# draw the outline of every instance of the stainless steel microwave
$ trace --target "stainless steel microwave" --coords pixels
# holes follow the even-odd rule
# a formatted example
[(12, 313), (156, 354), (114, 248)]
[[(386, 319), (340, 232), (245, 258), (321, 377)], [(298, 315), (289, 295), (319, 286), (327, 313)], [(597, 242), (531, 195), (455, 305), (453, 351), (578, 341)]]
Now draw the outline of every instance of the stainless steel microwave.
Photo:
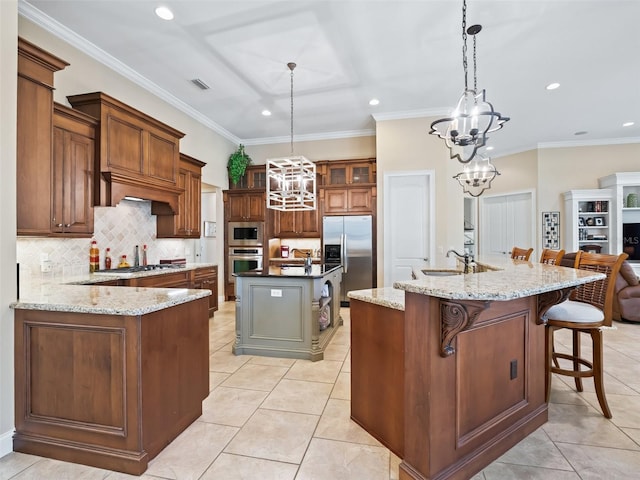
[(264, 237), (264, 222), (228, 222), (228, 244), (230, 247), (235, 246), (262, 246)]

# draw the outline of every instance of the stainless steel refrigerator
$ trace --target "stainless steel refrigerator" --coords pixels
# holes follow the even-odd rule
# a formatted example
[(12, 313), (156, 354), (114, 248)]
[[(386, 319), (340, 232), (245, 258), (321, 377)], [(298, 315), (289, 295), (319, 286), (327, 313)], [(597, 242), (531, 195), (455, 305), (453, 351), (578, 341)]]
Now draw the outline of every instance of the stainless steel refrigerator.
[(343, 275), (341, 289), (341, 305), (346, 306), (349, 300), (347, 296), (348, 291), (374, 288), (372, 240), (373, 236), (372, 225), (372, 218), (369, 214), (364, 216), (323, 216), (323, 243), (324, 261), (328, 264), (340, 264), (343, 268)]

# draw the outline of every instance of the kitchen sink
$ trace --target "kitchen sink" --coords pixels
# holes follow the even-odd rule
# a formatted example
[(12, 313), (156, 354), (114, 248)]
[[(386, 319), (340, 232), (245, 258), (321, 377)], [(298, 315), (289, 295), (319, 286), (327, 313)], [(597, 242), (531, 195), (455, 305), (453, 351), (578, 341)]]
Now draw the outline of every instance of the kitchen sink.
[(462, 272), (460, 271), (440, 271), (426, 270), (422, 270), (422, 273), (426, 276), (453, 276), (462, 274)]

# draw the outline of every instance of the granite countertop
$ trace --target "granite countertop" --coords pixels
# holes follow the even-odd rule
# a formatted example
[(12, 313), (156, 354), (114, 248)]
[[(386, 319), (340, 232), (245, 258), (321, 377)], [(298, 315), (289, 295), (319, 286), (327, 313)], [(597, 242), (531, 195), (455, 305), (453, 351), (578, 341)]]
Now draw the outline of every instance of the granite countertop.
[(199, 264), (188, 264), (180, 269), (174, 268), (125, 274), (120, 277), (116, 275), (87, 274), (65, 278), (43, 278), (21, 279), (20, 290), (20, 299), (11, 304), (12, 308), (18, 309), (52, 311), (79, 313), (121, 315), (142, 315), (212, 295), (209, 290), (174, 288), (133, 287), (119, 286), (102, 286), (94, 284), (120, 278), (130, 278), (168, 274), (178, 271), (215, 266), (215, 264), (201, 263)]
[[(279, 263), (300, 263), (304, 263), (305, 259), (306, 258), (300, 258), (290, 257), (286, 258), (280, 257), (270, 257), (268, 262)], [(313, 263), (318, 263), (321, 261), (320, 257), (311, 257)]]
[(395, 288), (387, 287), (382, 288), (366, 289), (363, 290), (351, 291), (347, 294), (349, 298), (383, 306), (389, 308), (404, 311), (405, 307), (404, 298), (404, 291)]
[(338, 269), (343, 268), (339, 265), (327, 264), (313, 264), (308, 272), (303, 266), (282, 266), (272, 265), (259, 271), (257, 270), (249, 271), (233, 274), (235, 277), (295, 277), (320, 278)]
[[(429, 272), (442, 271), (440, 266), (422, 269), (423, 275), (416, 280), (395, 282), (393, 286), (404, 291), (448, 299), (471, 300), (492, 300), (505, 301), (583, 284), (604, 278), (604, 274), (564, 267), (514, 260), (503, 257), (481, 257), (475, 262), (479, 267), (486, 270), (480, 273), (454, 274), (446, 276), (428, 275)], [(456, 266), (447, 265), (446, 271), (462, 271)]]

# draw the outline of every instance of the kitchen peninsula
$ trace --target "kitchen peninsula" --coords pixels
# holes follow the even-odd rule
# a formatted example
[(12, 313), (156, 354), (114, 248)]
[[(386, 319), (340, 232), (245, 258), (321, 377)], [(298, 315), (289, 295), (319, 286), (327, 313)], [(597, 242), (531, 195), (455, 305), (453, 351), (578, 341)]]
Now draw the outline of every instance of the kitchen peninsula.
[[(88, 274), (59, 281), (22, 280), (19, 300), (12, 305), (15, 311), (15, 420), (14, 451), (27, 453), (139, 475), (146, 471), (147, 463), (202, 414), (202, 402), (209, 394), (208, 358), (209, 354), (209, 289), (153, 288), (138, 286), (103, 286), (103, 282), (139, 282), (156, 277), (177, 275), (176, 269), (169, 269), (165, 275), (152, 271), (126, 274), (114, 271), (111, 275)], [(181, 268), (181, 276), (190, 273), (190, 268)]]
[(402, 459), (400, 474), (401, 480), (450, 479), (468, 479), (547, 421), (548, 413), (545, 401), (545, 334), (542, 317), (548, 308), (566, 298), (575, 287), (604, 278), (604, 274), (561, 267), (499, 258), (477, 261), (483, 273), (462, 274), (448, 266), (449, 276), (437, 267), (438, 275), (431, 275), (429, 270), (418, 280), (398, 282), (392, 288), (351, 291), (351, 417)]
[(271, 266), (261, 271), (249, 271), (235, 274), (236, 322), (236, 340), (232, 351), (237, 355), (245, 354), (308, 359), (313, 361), (322, 360), (325, 348), (342, 322), (339, 300), (342, 274), (342, 266), (313, 264), (309, 269), (302, 266)]

